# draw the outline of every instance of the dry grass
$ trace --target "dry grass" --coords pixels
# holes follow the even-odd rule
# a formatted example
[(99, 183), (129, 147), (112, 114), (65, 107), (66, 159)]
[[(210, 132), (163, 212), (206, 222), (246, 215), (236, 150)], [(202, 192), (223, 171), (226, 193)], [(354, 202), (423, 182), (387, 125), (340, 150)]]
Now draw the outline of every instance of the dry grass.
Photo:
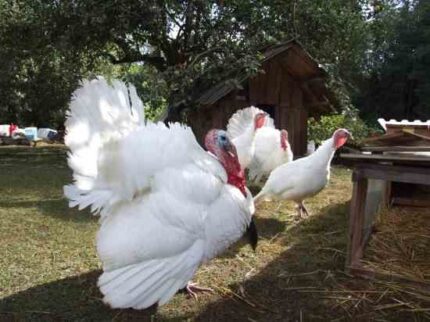
[[(243, 241), (200, 269), (194, 279), (201, 284), (213, 287), (216, 294), (201, 295), (197, 301), (188, 299), (184, 294), (177, 294), (171, 302), (155, 311), (112, 310), (102, 304), (95, 280), (100, 272), (93, 241), (97, 228), (97, 221), (87, 213), (79, 213), (74, 209), (68, 209), (66, 202), (62, 197), (62, 185), (71, 179), (65, 163), (63, 150), (44, 148), (34, 150), (0, 150), (0, 239), (2, 243), (0, 250), (0, 320), (59, 321), (63, 320), (84, 321), (168, 320), (217, 321), (330, 321), (334, 320), (423, 321), (428, 318), (430, 307), (429, 294), (423, 291), (419, 298), (404, 285), (377, 281), (371, 282), (353, 278), (343, 273), (346, 245), (347, 207), (351, 192), (350, 171), (343, 168), (335, 168), (330, 186), (307, 204), (313, 216), (302, 222), (295, 218), (294, 204), (288, 203), (267, 203), (258, 209), (256, 219), (261, 238), (256, 253)], [(429, 260), (427, 255), (423, 260), (428, 266)], [(422, 272), (425, 279), (428, 272)]]
[(394, 209), (386, 210), (381, 213), (376, 227), (377, 231), (371, 238), (366, 254), (365, 262), (367, 266), (380, 272), (394, 274), (404, 276), (410, 279), (430, 284), (430, 228), (429, 224), (430, 216), (430, 210), (425, 208), (396, 208)]

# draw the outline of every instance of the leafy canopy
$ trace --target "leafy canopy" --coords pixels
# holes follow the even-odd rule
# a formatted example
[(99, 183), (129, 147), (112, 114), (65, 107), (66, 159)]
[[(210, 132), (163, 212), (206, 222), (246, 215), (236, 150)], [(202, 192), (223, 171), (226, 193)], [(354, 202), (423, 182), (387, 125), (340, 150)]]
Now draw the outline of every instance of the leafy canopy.
[(31, 0), (0, 0), (0, 60), (9, 62), (0, 67), (0, 91), (5, 100), (0, 101), (0, 117), (12, 120), (16, 117), (38, 125), (42, 122), (51, 122), (61, 117), (71, 92), (77, 85), (78, 79), (101, 72), (106, 74), (140, 81), (142, 85), (136, 84), (149, 105), (159, 107), (168, 103), (179, 116), (180, 106), (191, 106), (204, 91), (220, 81), (228, 79), (235, 82), (239, 72), (257, 73), (259, 69), (259, 52), (264, 46), (295, 37), (299, 39), (319, 61), (332, 70), (336, 77), (352, 78), (360, 68), (367, 38), (366, 27), (361, 10), (363, 1), (355, 0), (228, 0), (186, 0), (180, 1), (162, 0), (87, 0), (65, 1)]

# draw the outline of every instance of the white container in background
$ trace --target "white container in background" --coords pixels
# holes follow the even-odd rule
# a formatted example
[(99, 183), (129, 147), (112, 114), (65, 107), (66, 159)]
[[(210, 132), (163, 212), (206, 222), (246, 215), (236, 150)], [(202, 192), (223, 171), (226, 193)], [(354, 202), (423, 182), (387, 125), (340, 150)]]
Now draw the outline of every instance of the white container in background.
[(26, 138), (30, 140), (37, 140), (38, 136), (37, 129), (37, 127), (26, 127), (24, 130)]
[(37, 130), (37, 134), (38, 138), (43, 139), (49, 139), (56, 134), (57, 134), (57, 131), (49, 128), (40, 128)]
[(8, 124), (1, 124), (0, 127), (0, 136), (9, 136), (9, 131), (10, 125)]

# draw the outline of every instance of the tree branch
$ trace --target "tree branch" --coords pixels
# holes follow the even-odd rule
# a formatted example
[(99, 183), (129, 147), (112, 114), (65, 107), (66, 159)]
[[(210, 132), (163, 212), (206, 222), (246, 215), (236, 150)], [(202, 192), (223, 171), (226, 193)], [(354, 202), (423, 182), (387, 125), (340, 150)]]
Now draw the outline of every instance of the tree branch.
[(177, 38), (179, 38), (179, 35), (182, 30), (183, 30), (184, 26), (184, 24), (180, 24), (177, 20), (175, 16), (171, 13), (169, 11), (166, 6), (165, 11), (167, 15), (179, 28), (177, 35)]
[(206, 50), (207, 51), (202, 52), (195, 56), (195, 57), (191, 62), (189, 65), (190, 66), (192, 66), (200, 60), (209, 54), (216, 51), (222, 51), (223, 48), (218, 46), (217, 47), (213, 47)]
[(120, 58), (115, 57), (113, 54), (106, 52), (102, 54), (109, 59), (111, 63), (116, 65), (117, 64), (129, 63), (142, 62), (147, 63), (153, 66), (158, 70), (161, 71), (165, 71), (167, 67), (166, 68), (166, 63), (164, 59), (160, 56), (154, 56), (142, 54), (134, 54), (132, 55), (128, 54)]
[(103, 54), (110, 60), (112, 64), (118, 64), (127, 63), (142, 62), (147, 63), (153, 66), (160, 71), (165, 71), (167, 67), (167, 64), (165, 59), (159, 55), (149, 54), (143, 54), (139, 51), (135, 49), (130, 47), (126, 40), (121, 38), (116, 38), (115, 43), (123, 53), (122, 57), (118, 58), (110, 53), (106, 52)]

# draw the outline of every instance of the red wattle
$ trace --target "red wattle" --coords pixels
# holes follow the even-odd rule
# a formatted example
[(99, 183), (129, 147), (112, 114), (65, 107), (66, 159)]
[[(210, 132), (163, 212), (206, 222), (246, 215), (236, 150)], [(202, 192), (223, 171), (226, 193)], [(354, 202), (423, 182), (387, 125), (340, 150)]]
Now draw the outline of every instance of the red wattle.
[(246, 185), (246, 181), (244, 176), (243, 171), (239, 171), (241, 172), (238, 175), (234, 174), (228, 174), (228, 183), (234, 186), (240, 190), (245, 197), (246, 197), (246, 188), (245, 190)]
[(337, 138), (335, 142), (335, 146), (337, 149), (341, 147), (346, 143), (347, 139), (347, 137), (339, 137), (341, 138)]
[(285, 139), (286, 138), (281, 137), (281, 148), (285, 151), (287, 148), (287, 143)]

